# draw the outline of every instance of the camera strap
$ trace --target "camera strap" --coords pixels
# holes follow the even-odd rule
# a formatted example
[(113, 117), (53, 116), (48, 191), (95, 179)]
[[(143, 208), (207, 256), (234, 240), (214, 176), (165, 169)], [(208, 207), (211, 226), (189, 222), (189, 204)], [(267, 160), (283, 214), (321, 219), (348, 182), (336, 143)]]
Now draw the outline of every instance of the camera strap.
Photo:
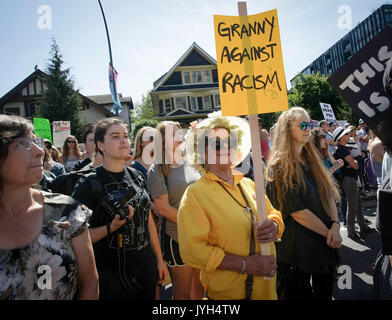
[[(121, 228), (116, 231), (117, 241), (118, 262), (119, 272), (119, 278), (121, 283), (125, 290), (132, 294), (136, 294), (140, 290), (141, 286), (136, 281), (135, 277), (129, 278), (126, 264), (126, 250), (124, 240), (124, 230), (122, 226)], [(109, 171), (102, 167), (107, 173), (116, 183), (120, 188), (122, 188), (121, 184), (113, 177)], [(124, 168), (124, 175), (126, 175), (129, 181), (136, 182), (130, 176), (127, 168)]]
[(140, 290), (141, 286), (136, 281), (136, 277), (131, 277), (130, 280), (127, 274), (126, 261), (126, 252), (124, 242), (124, 233), (120, 231), (117, 231), (118, 251), (119, 274), (119, 278), (121, 283), (125, 290), (126, 290), (132, 294), (135, 294)]
[[(250, 214), (251, 230), (250, 246), (249, 251), (249, 256), (254, 255), (255, 253), (255, 244), (254, 223), (254, 219), (256, 215), (255, 215), (245, 194), (242, 188), (240, 183), (238, 183), (238, 187), (245, 202), (247, 206), (246, 207), (239, 202), (224, 186), (219, 180), (218, 183), (230, 196), (233, 200), (243, 208), (245, 213), (245, 211)], [(253, 276), (249, 274), (248, 273), (245, 283), (245, 294), (246, 292), (245, 300), (250, 300), (251, 298), (252, 293), (253, 289)]]

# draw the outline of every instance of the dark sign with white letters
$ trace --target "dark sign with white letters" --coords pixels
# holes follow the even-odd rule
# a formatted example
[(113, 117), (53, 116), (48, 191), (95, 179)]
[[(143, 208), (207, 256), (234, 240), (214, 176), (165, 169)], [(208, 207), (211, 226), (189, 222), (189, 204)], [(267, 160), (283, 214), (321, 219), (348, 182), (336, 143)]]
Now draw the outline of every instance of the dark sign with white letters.
[(392, 108), (391, 106), (392, 98), (388, 96), (383, 87), (383, 76), (387, 64), (392, 57), (392, 28), (386, 27), (379, 33), (374, 38), (328, 79), (328, 81), (331, 85), (343, 98), (375, 133), (384, 143), (392, 138), (386, 129), (392, 127)]

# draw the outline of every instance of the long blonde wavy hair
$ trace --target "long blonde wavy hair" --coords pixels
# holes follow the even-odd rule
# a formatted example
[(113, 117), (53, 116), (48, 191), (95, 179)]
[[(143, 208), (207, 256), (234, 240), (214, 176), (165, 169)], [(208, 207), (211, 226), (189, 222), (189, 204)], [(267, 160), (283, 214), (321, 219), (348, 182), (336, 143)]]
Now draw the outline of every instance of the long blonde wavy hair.
[[(291, 189), (299, 190), (301, 188), (306, 188), (301, 164), (295, 153), (295, 143), (292, 136), (292, 129), (297, 123), (300, 118), (306, 118), (308, 122), (310, 118), (306, 110), (300, 107), (293, 107), (281, 114), (274, 131), (274, 144), (267, 167), (265, 171), (266, 179), (269, 182), (274, 183), (277, 191), (277, 198), (280, 206), (279, 210), (282, 210), (282, 199), (287, 192)], [(315, 180), (322, 205), (327, 214), (331, 216), (331, 209), (339, 199), (339, 192), (332, 179), (322, 162), (318, 153), (310, 138), (301, 151), (301, 156), (305, 163), (309, 168), (311, 174)]]
[[(181, 126), (179, 122), (171, 121), (162, 121), (156, 126), (156, 130), (158, 130), (160, 134), (162, 144), (161, 147), (161, 154), (154, 152), (154, 162), (161, 161), (163, 174), (167, 177), (169, 171), (170, 165), (166, 163), (166, 157), (165, 153), (170, 142), (166, 142), (166, 130), (169, 130), (169, 127), (176, 127), (181, 130)], [(154, 143), (158, 143), (158, 141), (154, 141)]]

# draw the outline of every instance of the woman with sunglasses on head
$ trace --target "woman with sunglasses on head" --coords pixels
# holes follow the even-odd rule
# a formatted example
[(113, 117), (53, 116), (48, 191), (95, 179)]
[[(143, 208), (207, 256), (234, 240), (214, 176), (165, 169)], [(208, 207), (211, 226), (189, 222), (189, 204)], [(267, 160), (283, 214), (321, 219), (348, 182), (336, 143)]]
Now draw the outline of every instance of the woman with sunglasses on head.
[(310, 140), (310, 119), (308, 114), (303, 108), (294, 107), (280, 114), (275, 130), (275, 143), (265, 172), (267, 184), (266, 191), (274, 207), (281, 210), (286, 228), (281, 242), (277, 244), (278, 276), (279, 285), (277, 289), (279, 298), (283, 300), (290, 299), (332, 299), (334, 274), (338, 261), (336, 249), (341, 246), (342, 241), (336, 203), (339, 198), (339, 193), (322, 162), (314, 145)]
[(200, 300), (203, 296), (203, 289), (200, 283), (199, 276), (199, 270), (195, 269), (184, 263), (180, 254), (178, 242), (177, 225), (177, 220), (178, 208), (182, 197), (187, 187), (196, 181), (200, 178), (200, 174), (186, 163), (183, 157), (184, 145), (181, 125), (177, 122), (165, 121), (158, 124), (156, 128), (160, 133), (154, 142), (154, 164), (149, 168), (147, 182), (150, 193), (158, 212), (163, 218), (161, 233), (161, 241), (163, 248), (164, 258), (169, 268), (169, 271), (173, 286), (173, 300), (187, 300), (191, 299)]
[(98, 151), (103, 157), (103, 165), (96, 168), (96, 172), (89, 175), (77, 185), (72, 196), (93, 210), (89, 229), (92, 241), (99, 275), (100, 289), (100, 299), (105, 300), (123, 299), (128, 300), (154, 300), (156, 284), (165, 280), (166, 274), (157, 232), (155, 227), (150, 208), (151, 202), (146, 190), (145, 182), (141, 174), (132, 168), (124, 167), (124, 160), (128, 158), (130, 151), (130, 141), (128, 135), (128, 124), (121, 119), (112, 117), (99, 120), (94, 130), (94, 140)]
[[(235, 117), (215, 117), (202, 120), (188, 137), (186, 144), (186, 157), (188, 162), (203, 173), (202, 178), (188, 187), (181, 201), (178, 217), (178, 230), (181, 255), (186, 263), (201, 270), (201, 279), (209, 299), (216, 300), (258, 300), (263, 299), (276, 300), (276, 279), (275, 275), (276, 266), (274, 241), (281, 237), (284, 227), (280, 212), (273, 209), (268, 199), (266, 198), (267, 219), (259, 227), (257, 223), (257, 215), (255, 195), (255, 183), (233, 168), (244, 160), (250, 151), (250, 129), (246, 120)], [(270, 256), (260, 255), (260, 242), (269, 243)], [(263, 276), (273, 278), (264, 282)]]
[(86, 207), (80, 205), (71, 198), (67, 196), (45, 192), (31, 188), (42, 178), (43, 166), (43, 141), (34, 136), (32, 123), (20, 117), (0, 115), (0, 300), (6, 299), (15, 300), (36, 300), (40, 299), (51, 300), (74, 299), (76, 292), (79, 299), (98, 299), (98, 279), (90, 237), (87, 230), (88, 226), (87, 222), (90, 212)]
[(73, 136), (71, 135), (66, 138), (66, 139), (63, 146), (62, 153), (59, 159), (59, 162), (63, 164), (66, 170), (66, 172), (68, 172), (72, 171), (74, 166), (83, 158), (83, 155), (80, 150), (79, 147), (77, 139)]

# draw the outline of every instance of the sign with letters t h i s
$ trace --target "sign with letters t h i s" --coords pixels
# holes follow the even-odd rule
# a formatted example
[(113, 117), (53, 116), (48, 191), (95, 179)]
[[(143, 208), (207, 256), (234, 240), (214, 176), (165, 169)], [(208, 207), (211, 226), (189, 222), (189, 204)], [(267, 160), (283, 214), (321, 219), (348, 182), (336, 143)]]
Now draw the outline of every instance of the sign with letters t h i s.
[(288, 110), (287, 94), (277, 12), (277, 9), (255, 15), (243, 16), (226, 16), (214, 15), (214, 23), (220, 96), (222, 115), (227, 116), (250, 115)]
[(388, 62), (392, 57), (392, 28), (386, 27), (379, 33), (364, 47), (327, 80), (331, 85), (343, 98), (375, 133), (382, 141), (390, 141), (392, 137), (387, 137), (385, 128), (392, 126), (392, 115), (391, 100), (386, 93), (383, 86), (383, 77), (385, 68)]
[(335, 122), (336, 122), (336, 119), (331, 105), (329, 104), (320, 102), (321, 109), (324, 116), (324, 119), (328, 121), (328, 123)]

